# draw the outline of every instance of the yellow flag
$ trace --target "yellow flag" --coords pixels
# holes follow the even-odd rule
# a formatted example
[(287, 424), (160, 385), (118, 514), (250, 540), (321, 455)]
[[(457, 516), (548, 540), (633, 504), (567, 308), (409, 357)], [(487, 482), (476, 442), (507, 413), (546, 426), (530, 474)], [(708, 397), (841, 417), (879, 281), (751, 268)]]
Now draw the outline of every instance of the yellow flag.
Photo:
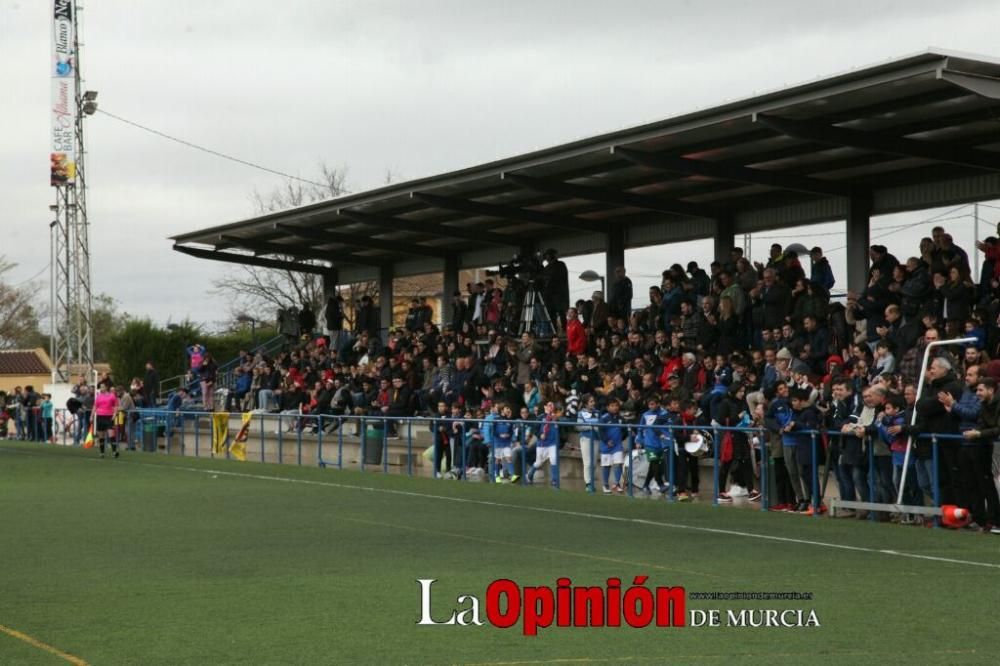
[(213, 429), (212, 442), (213, 453), (217, 455), (224, 454), (226, 450), (226, 446), (229, 435), (229, 417), (228, 413), (214, 413), (212, 420)]
[(245, 412), (242, 416), (242, 425), (234, 440), (229, 447), (229, 452), (232, 457), (241, 461), (246, 461), (246, 443), (248, 436), (253, 414), (249, 412)]

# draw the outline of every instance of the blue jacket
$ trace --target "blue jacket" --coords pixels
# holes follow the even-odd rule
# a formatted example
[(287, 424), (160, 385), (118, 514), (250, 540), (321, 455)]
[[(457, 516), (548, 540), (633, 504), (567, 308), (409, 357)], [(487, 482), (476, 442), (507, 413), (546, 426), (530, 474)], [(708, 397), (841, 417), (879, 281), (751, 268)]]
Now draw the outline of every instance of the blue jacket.
[(558, 446), (559, 442), (559, 431), (558, 420), (554, 419), (551, 420), (543, 419), (538, 426), (538, 440), (537, 447), (543, 447)]
[(792, 411), (787, 399), (776, 397), (769, 406), (765, 415), (765, 425), (771, 430), (781, 434), (782, 441), (783, 445), (791, 445), (795, 443), (792, 437), (786, 433), (781, 433), (782, 429), (792, 420)]
[[(813, 407), (807, 407), (797, 412), (791, 411), (791, 421), (795, 424), (790, 432), (783, 435), (783, 445), (785, 445), (785, 437), (789, 437), (798, 448), (797, 452), (798, 460), (801, 465), (812, 465), (812, 446), (813, 436), (801, 431), (817, 430), (820, 426), (819, 412)], [(819, 435), (816, 435), (816, 449), (817, 455), (822, 455), (822, 443)]]
[(662, 451), (673, 443), (672, 433), (668, 430), (655, 428), (652, 426), (662, 426), (671, 425), (669, 413), (662, 408), (645, 412), (640, 416), (639, 440), (643, 447), (652, 452)]
[(821, 286), (828, 292), (835, 285), (835, 280), (832, 269), (828, 261), (825, 257), (817, 263), (812, 263), (811, 270), (811, 277), (810, 281), (815, 284)]
[(242, 394), (249, 392), (252, 384), (252, 376), (248, 373), (242, 373), (237, 379), (235, 383), (235, 389), (237, 393)]
[[(982, 405), (974, 390), (965, 388), (960, 398), (952, 407), (952, 414), (959, 419), (959, 430), (963, 432), (977, 428), (978, 420)], [(963, 443), (969, 442), (973, 445), (978, 445), (977, 440), (963, 440)]]
[[(580, 410), (577, 417), (577, 421), (582, 424), (595, 424), (600, 422), (600, 417), (599, 412), (589, 410), (585, 408)], [(593, 439), (601, 439), (601, 429), (589, 427), (585, 425), (581, 425), (577, 427), (580, 438)]]
[(600, 431), (600, 453), (605, 454), (611, 454), (617, 452), (623, 452), (623, 441), (625, 433), (625, 429), (621, 415), (613, 415), (609, 413), (605, 413), (600, 418), (599, 422), (606, 425)]
[(491, 422), (498, 418), (497, 414), (490, 412), (485, 418), (482, 423), (481, 428), (484, 443), (491, 446), (494, 442), (494, 424)]
[(501, 448), (511, 446), (512, 442), (514, 426), (508, 422), (499, 422), (492, 424), (492, 437), (494, 445)]

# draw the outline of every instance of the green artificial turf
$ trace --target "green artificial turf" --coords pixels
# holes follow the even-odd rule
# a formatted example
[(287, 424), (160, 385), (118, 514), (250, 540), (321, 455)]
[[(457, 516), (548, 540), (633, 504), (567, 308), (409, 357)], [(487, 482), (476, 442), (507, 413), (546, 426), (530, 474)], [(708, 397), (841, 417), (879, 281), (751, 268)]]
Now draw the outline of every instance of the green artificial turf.
[[(1000, 604), (1000, 568), (896, 556), (880, 550), (1000, 565), (1000, 537), (782, 514), (557, 491), (308, 468), (165, 457), (127, 452), (121, 460), (97, 460), (94, 451), (3, 442), (0, 446), (0, 623), (92, 663), (343, 663), (348, 664), (571, 663), (882, 663), (995, 663), (996, 614)], [(800, 591), (814, 594), (812, 602), (689, 601), (688, 609), (814, 608), (821, 628), (549, 628), (530, 638), (516, 628), (419, 626), (419, 578), (434, 578), (435, 615), (448, 615), (459, 594), (474, 594), (484, 601), (487, 584), (507, 577), (523, 585), (552, 585), (562, 575), (581, 585), (596, 585), (615, 575), (628, 586), (634, 576), (645, 574), (651, 585), (683, 586), (690, 591)], [(0, 632), (0, 664), (66, 662)], [(749, 534), (854, 546), (865, 550), (756, 538)], [(603, 516), (652, 521), (605, 520)], [(280, 478), (319, 483), (283, 483)]]

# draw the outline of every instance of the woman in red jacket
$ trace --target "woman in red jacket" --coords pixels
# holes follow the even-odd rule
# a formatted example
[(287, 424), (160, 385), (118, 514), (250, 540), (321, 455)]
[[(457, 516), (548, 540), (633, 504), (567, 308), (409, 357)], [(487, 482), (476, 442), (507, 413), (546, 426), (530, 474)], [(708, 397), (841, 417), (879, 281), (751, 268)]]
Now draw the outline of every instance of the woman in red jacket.
[(579, 320), (576, 308), (569, 308), (567, 315), (566, 333), (567, 339), (567, 354), (575, 356), (586, 353), (587, 343), (586, 333), (583, 325)]

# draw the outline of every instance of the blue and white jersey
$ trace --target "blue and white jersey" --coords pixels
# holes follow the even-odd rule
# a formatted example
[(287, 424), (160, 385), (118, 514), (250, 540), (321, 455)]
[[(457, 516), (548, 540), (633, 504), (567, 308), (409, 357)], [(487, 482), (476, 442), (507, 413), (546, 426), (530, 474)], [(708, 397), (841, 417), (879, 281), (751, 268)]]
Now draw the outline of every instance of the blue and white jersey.
[(671, 431), (653, 426), (666, 426), (672, 424), (668, 412), (661, 407), (654, 410), (650, 410), (643, 413), (640, 418), (639, 425), (639, 441), (648, 451), (662, 451), (674, 442)]
[(623, 420), (620, 414), (605, 413), (600, 418), (599, 422), (605, 426), (600, 429), (600, 454), (612, 454), (618, 452), (623, 452), (623, 442), (625, 435), (626, 429), (623, 424)]
[(584, 407), (578, 414), (577, 420), (581, 425), (577, 427), (581, 439), (589, 439), (600, 438), (599, 428), (588, 427), (583, 424), (597, 424), (600, 420), (599, 412), (589, 410)]

